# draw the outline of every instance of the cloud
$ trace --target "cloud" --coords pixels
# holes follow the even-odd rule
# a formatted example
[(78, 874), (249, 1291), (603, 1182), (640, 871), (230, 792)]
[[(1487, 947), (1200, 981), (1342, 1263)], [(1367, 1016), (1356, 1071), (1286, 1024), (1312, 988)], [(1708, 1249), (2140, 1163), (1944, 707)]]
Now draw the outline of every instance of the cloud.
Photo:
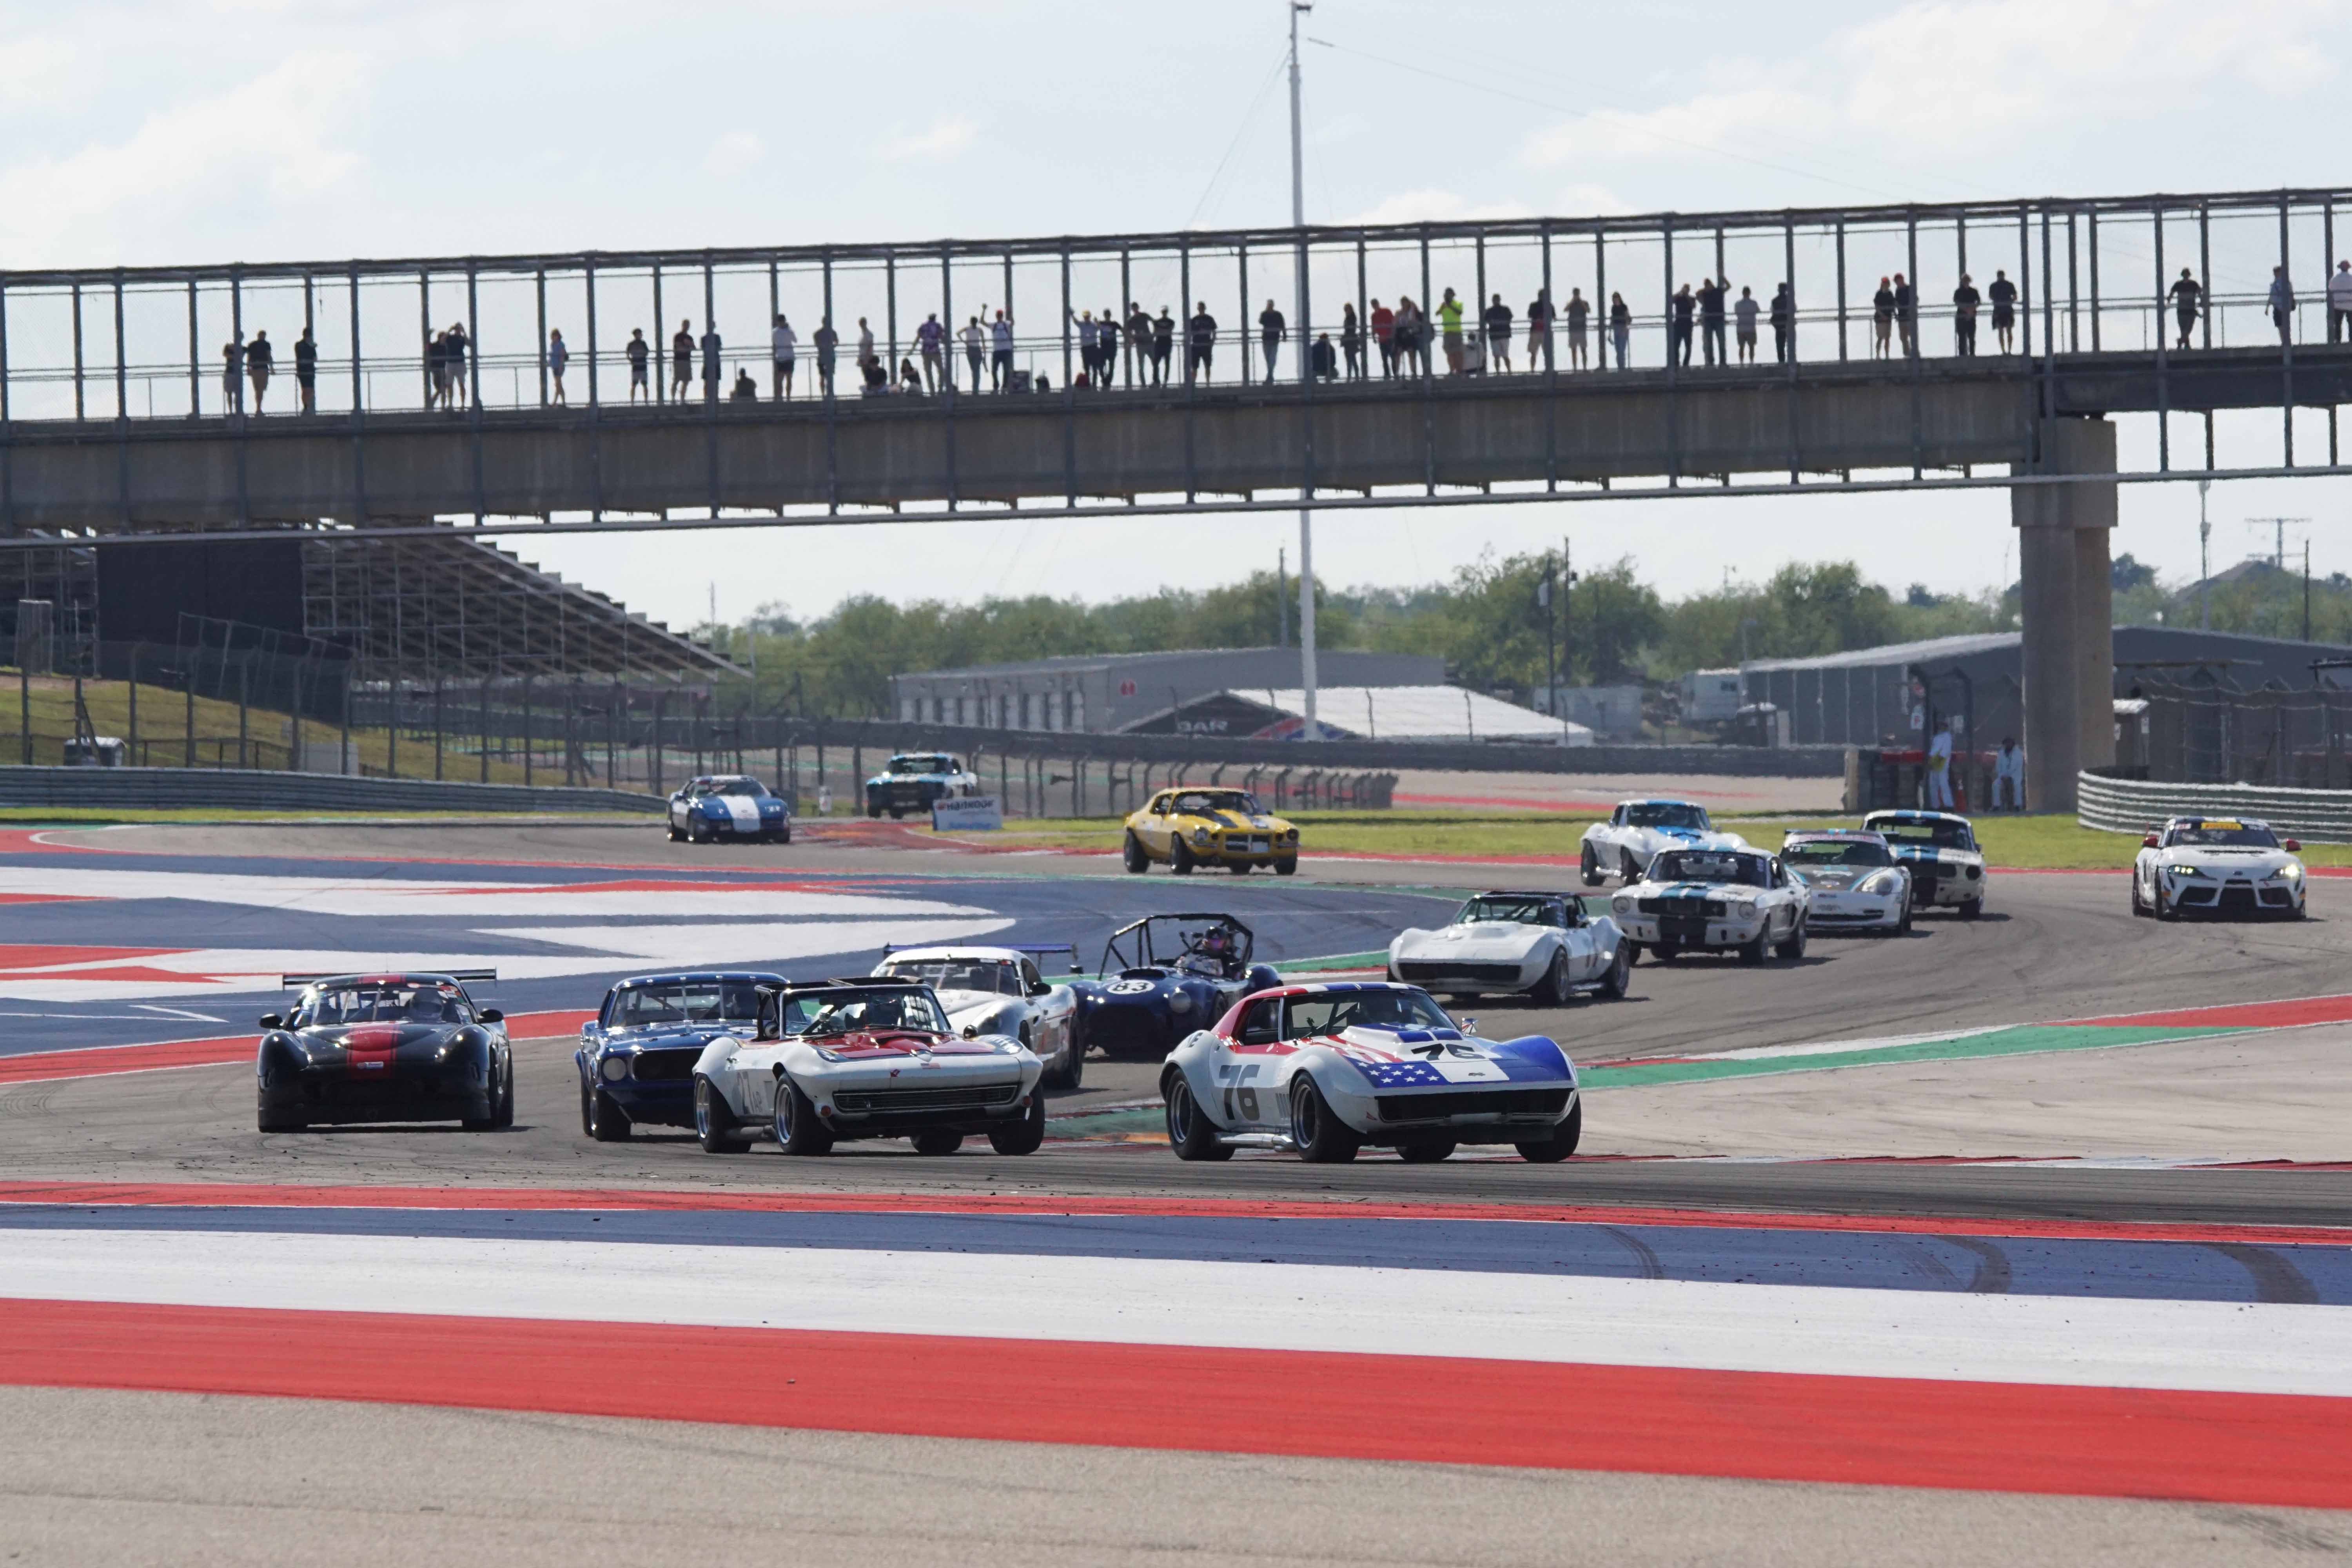
[(758, 135), (747, 130), (736, 130), (723, 133), (714, 141), (705, 155), (704, 165), (707, 172), (722, 179), (739, 176), (759, 163), (765, 154), (764, 143)]
[(1457, 193), (1434, 188), (1395, 193), (1371, 207), (1348, 217), (1345, 222), (1369, 225), (1516, 219), (1536, 216), (1531, 209), (1517, 202), (1472, 204)]
[(953, 116), (938, 119), (929, 129), (919, 133), (896, 135), (877, 145), (874, 155), (886, 161), (906, 161), (950, 157), (963, 151), (976, 140), (979, 129), (976, 122), (961, 117)]

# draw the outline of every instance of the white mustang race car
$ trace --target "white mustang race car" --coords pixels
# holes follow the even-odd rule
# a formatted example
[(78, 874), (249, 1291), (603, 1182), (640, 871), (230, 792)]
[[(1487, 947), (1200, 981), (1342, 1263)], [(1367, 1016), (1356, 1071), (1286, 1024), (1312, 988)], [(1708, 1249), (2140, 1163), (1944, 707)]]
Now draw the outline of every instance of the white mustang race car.
[(740, 1152), (756, 1137), (772, 1137), (788, 1154), (822, 1155), (841, 1141), (906, 1136), (922, 1155), (952, 1154), (968, 1135), (985, 1134), (1000, 1154), (1031, 1154), (1043, 1142), (1045, 1118), (1040, 1058), (1013, 1037), (983, 1036), (967, 1040), (955, 1032), (928, 985), (896, 978), (864, 977), (767, 986), (756, 1038), (725, 1037), (711, 1042), (694, 1066), (694, 1123), (703, 1149), (711, 1153)]
[(2252, 820), (2175, 817), (2145, 837), (2134, 866), (2131, 889), (2132, 914), (2169, 921), (2188, 912), (2221, 914), (2263, 914), (2295, 920), (2305, 916), (2305, 874), (2297, 840), (2279, 837), (2266, 823)]
[(1614, 999), (1625, 994), (1633, 952), (1614, 921), (1606, 915), (1588, 919), (1580, 898), (1553, 892), (1497, 890), (1483, 893), (1466, 901), (1450, 924), (1435, 930), (1408, 929), (1391, 942), (1388, 978), (1464, 999), (1488, 994), (1527, 994), (1540, 1005), (1561, 1005), (1574, 992), (1591, 992)]
[(1294, 1150), (1310, 1163), (1349, 1162), (1365, 1144), (1393, 1146), (1408, 1163), (1445, 1160), (1460, 1143), (1511, 1143), (1530, 1162), (1553, 1163), (1572, 1154), (1580, 1138), (1581, 1110), (1576, 1070), (1559, 1044), (1538, 1036), (1496, 1043), (1460, 1027), (1418, 987), (1374, 983), (1341, 983), (1284, 988), (1244, 998), (1212, 1028), (1192, 1034), (1169, 1055), (1160, 1082), (1171, 1149), (1181, 1161), (1225, 1160), (1237, 1146)]
[(1850, 830), (1791, 831), (1787, 834), (1780, 856), (1785, 868), (1810, 889), (1808, 928), (1828, 930), (1872, 930), (1902, 936), (1911, 931), (1911, 873), (1896, 861), (1886, 840), (1879, 834)]
[(1057, 944), (1019, 947), (929, 947), (887, 952), (873, 973), (928, 984), (947, 1014), (951, 1027), (967, 1037), (983, 1035), (1014, 1037), (1048, 1064), (1045, 1082), (1057, 1089), (1080, 1087), (1085, 1049), (1076, 1021), (1077, 992), (1044, 979), (1037, 961), (1039, 954), (1067, 953), (1072, 973), (1079, 972), (1075, 946)]
[(1789, 872), (1780, 860), (1753, 848), (1689, 849), (1664, 851), (1653, 861), (1647, 879), (1613, 895), (1612, 910), (1630, 938), (1651, 950), (1660, 961), (1671, 961), (1686, 951), (1735, 952), (1743, 963), (1761, 963), (1768, 949), (1787, 961), (1801, 959), (1806, 950), (1806, 924), (1812, 894), (1804, 882)]
[(1957, 814), (1915, 810), (1882, 810), (1865, 815), (1861, 829), (1884, 836), (1895, 858), (1911, 874), (1914, 909), (1954, 908), (1962, 919), (1978, 919), (1982, 913), (1988, 881), (1985, 861), (1969, 819)]
[(1738, 834), (1715, 830), (1704, 806), (1689, 801), (1654, 799), (1620, 802), (1608, 821), (1590, 825), (1581, 837), (1580, 871), (1586, 887), (1600, 886), (1606, 875), (1617, 875), (1625, 886), (1640, 881), (1655, 855), (1667, 848), (1744, 848), (1747, 841)]

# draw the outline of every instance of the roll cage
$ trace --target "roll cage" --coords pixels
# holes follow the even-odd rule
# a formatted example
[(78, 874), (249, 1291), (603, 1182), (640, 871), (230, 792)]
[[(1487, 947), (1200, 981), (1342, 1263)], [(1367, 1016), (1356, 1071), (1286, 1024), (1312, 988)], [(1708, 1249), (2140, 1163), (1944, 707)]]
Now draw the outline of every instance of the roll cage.
[[(1116, 931), (1108, 941), (1097, 972), (1098, 977), (1127, 970), (1168, 967), (1192, 957), (1212, 959), (1224, 965), (1228, 977), (1237, 977), (1249, 968), (1255, 941), (1250, 929), (1230, 914), (1214, 911), (1149, 915)], [(1218, 936), (1223, 938), (1223, 952), (1210, 944)], [(1198, 928), (1187, 931), (1187, 923)]]

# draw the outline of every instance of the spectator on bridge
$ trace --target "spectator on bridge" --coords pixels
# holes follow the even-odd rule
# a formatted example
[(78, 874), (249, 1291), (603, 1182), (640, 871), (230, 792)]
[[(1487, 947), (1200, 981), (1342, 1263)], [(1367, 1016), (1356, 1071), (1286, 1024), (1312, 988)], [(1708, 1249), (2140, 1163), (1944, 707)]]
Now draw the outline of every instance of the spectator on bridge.
[(296, 344), (295, 353), (299, 411), (306, 415), (316, 414), (315, 394), (318, 352), (311, 327), (306, 325)]
[(1127, 382), (1130, 388), (1149, 384), (1150, 370), (1150, 348), (1152, 338), (1152, 317), (1138, 301), (1130, 301), (1124, 321)]
[(2283, 346), (2292, 344), (2295, 302), (2291, 284), (2284, 267), (2281, 265), (2273, 268), (2273, 279), (2268, 291), (2267, 302)]
[(976, 396), (981, 392), (986, 355), (986, 334), (981, 323), (981, 318), (976, 315), (969, 318), (967, 327), (958, 333), (966, 353), (972, 392)]
[(1278, 352), (1286, 335), (1286, 321), (1273, 299), (1268, 299), (1258, 319), (1268, 382), (1276, 380)]
[(470, 341), (463, 322), (452, 324), (445, 338), (446, 363), (450, 380), (446, 403), (453, 408), (465, 405), (468, 400), (467, 361)]
[(1794, 363), (1795, 306), (1790, 282), (1784, 280), (1780, 283), (1769, 307), (1769, 315), (1776, 343), (1776, 363)]
[(731, 389), (730, 400), (739, 403), (757, 403), (756, 384), (747, 367), (739, 365), (738, 374)]
[(1315, 378), (1328, 383), (1337, 380), (1339, 374), (1338, 356), (1327, 332), (1318, 334), (1311, 349), (1309, 358), (1309, 373)]
[(1013, 324), (1002, 308), (995, 311), (991, 329), (992, 350), (992, 390), (999, 392), (1004, 391), (1013, 371), (1015, 339)]
[(1992, 306), (1992, 325), (2001, 355), (2011, 353), (2016, 304), (2019, 297), (2016, 286), (2007, 279), (2005, 269), (1997, 269), (1995, 280), (1987, 289), (1988, 297)]
[(899, 384), (900, 390), (908, 395), (925, 395), (925, 384), (918, 373), (911, 358), (901, 356)]
[(1170, 306), (1163, 304), (1162, 310), (1151, 322), (1150, 338), (1153, 382), (1156, 386), (1165, 386), (1174, 351), (1177, 325)]
[(1703, 340), (1702, 346), (1705, 363), (1709, 366), (1728, 363), (1729, 358), (1726, 344), (1726, 306), (1728, 283), (1713, 278), (1703, 277), (1696, 297)]
[(1625, 370), (1628, 366), (1632, 319), (1630, 310), (1618, 292), (1612, 291), (1609, 315), (1610, 328), (1615, 353), (1617, 370)]
[(2184, 267), (2178, 280), (2173, 283), (2168, 293), (2175, 307), (2179, 335), (2178, 349), (2187, 350), (2191, 346), (2191, 334), (2200, 316), (2203, 291), (2189, 268)]
[(266, 330), (257, 330), (247, 352), (247, 373), (254, 388), (254, 413), (257, 416), (264, 413), (266, 391), (274, 364), (274, 352), (268, 340)]
[(2339, 342), (2339, 331), (2352, 337), (2352, 259), (2339, 259), (2337, 271), (2329, 278), (2326, 289), (2326, 306), (2328, 313), (2328, 341), (2331, 344)]
[(1873, 298), (1874, 310), (1874, 325), (1873, 359), (1889, 357), (1891, 350), (1891, 336), (1896, 304), (1896, 297), (1891, 286), (1891, 279), (1884, 276)]
[(1098, 389), (1108, 390), (1115, 384), (1119, 360), (1120, 325), (1114, 310), (1106, 308), (1097, 319), (1099, 374)]
[(1404, 375), (1428, 377), (1433, 374), (1430, 352), (1432, 325), (1424, 312), (1410, 296), (1401, 296), (1395, 313), (1393, 334)]
[(835, 395), (838, 335), (828, 316), (822, 319), (820, 326), (812, 338), (816, 353), (821, 396), (829, 398)]
[(1548, 289), (1539, 289), (1537, 297), (1528, 304), (1527, 315), (1527, 332), (1528, 369), (1530, 374), (1537, 372), (1538, 356), (1545, 369), (1550, 370), (1554, 364), (1552, 333), (1557, 312), (1549, 301)]
[(1901, 342), (1903, 356), (1908, 359), (1916, 357), (1917, 300), (1915, 289), (1901, 271), (1894, 274), (1894, 288), (1897, 325)]
[(1515, 317), (1499, 293), (1494, 293), (1482, 317), (1488, 371), (1496, 373), (1508, 373), (1510, 369), (1510, 348)]
[(1444, 350), (1450, 374), (1457, 375), (1465, 372), (1465, 361), (1462, 322), (1465, 309), (1451, 287), (1445, 289), (1435, 312), (1443, 335)]
[(431, 332), (426, 339), (425, 353), (425, 366), (426, 373), (425, 406), (428, 411), (437, 405), (448, 391), (448, 376), (446, 363), (446, 332)]
[(780, 312), (775, 316), (772, 331), (772, 395), (779, 401), (793, 395), (798, 335), (787, 315)]
[(1689, 366), (1692, 350), (1696, 301), (1690, 285), (1685, 282), (1668, 301), (1671, 341), (1669, 363)]
[(889, 373), (878, 356), (861, 359), (858, 363), (863, 394), (869, 396), (887, 395), (890, 389)]
[(1375, 298), (1370, 301), (1370, 322), (1375, 344), (1381, 363), (1383, 378), (1388, 379), (1394, 375), (1397, 363), (1396, 314)]
[(1955, 354), (1959, 357), (1974, 357), (1977, 351), (1977, 313), (1981, 297), (1973, 286), (1970, 276), (1964, 272), (1953, 295)]
[(1743, 285), (1739, 300), (1734, 305), (1735, 331), (1739, 360), (1742, 363), (1752, 363), (1756, 358), (1757, 332), (1760, 304), (1753, 299), (1751, 289)]
[(1991, 804), (1994, 810), (2023, 810), (2024, 757), (2013, 736), (2004, 736), (1995, 762)]
[(685, 401), (691, 384), (695, 342), (688, 320), (682, 320), (678, 330), (672, 339), (673, 363), (671, 395), (676, 401)]
[(1196, 301), (1196, 313), (1187, 322), (1187, 359), (1185, 374), (1188, 384), (1197, 376), (1203, 384), (1211, 379), (1213, 373), (1213, 358), (1218, 324), (1203, 301)]
[(866, 318), (862, 317), (858, 319), (859, 329), (857, 353), (857, 362), (861, 369), (877, 359), (876, 340)]
[(1081, 313), (1072, 312), (1071, 319), (1076, 325), (1081, 368), (1087, 384), (1091, 384), (1097, 372), (1098, 333), (1092, 310), (1088, 310)]
[(564, 371), (568, 363), (569, 352), (560, 330), (551, 330), (546, 353), (546, 363), (551, 381), (551, 403), (560, 406), (568, 403), (563, 382)]
[(1346, 374), (1349, 380), (1364, 379), (1367, 371), (1363, 326), (1352, 302), (1343, 303), (1343, 314), (1341, 327), (1341, 349), (1345, 358)]
[(641, 393), (649, 403), (652, 397), (648, 379), (650, 347), (644, 336), (643, 328), (635, 328), (624, 352), (629, 367), (629, 403), (635, 404)]
[(936, 312), (931, 312), (916, 331), (917, 344), (922, 363), (922, 372), (927, 392), (937, 393), (942, 381), (950, 379), (943, 374), (943, 349), (945, 334)]
[(1572, 287), (1570, 299), (1565, 309), (1569, 351), (1571, 371), (1589, 369), (1587, 334), (1590, 317), (1590, 305), (1581, 295), (1580, 288)]
[(721, 353), (722, 341), (716, 329), (715, 321), (706, 321), (706, 330), (700, 342), (703, 357), (702, 368), (706, 401), (715, 403), (719, 398), (719, 386), (722, 377)]

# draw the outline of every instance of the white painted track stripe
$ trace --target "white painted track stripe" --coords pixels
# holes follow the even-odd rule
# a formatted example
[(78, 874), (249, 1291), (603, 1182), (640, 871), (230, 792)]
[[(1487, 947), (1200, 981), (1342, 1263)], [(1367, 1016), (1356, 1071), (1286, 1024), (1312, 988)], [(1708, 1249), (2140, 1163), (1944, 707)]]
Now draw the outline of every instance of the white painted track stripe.
[(26, 1229), (6, 1231), (0, 1296), (55, 1300), (1073, 1340), (1882, 1377), (2352, 1396), (2352, 1308), (1992, 1295), (1125, 1258), (333, 1236)]

